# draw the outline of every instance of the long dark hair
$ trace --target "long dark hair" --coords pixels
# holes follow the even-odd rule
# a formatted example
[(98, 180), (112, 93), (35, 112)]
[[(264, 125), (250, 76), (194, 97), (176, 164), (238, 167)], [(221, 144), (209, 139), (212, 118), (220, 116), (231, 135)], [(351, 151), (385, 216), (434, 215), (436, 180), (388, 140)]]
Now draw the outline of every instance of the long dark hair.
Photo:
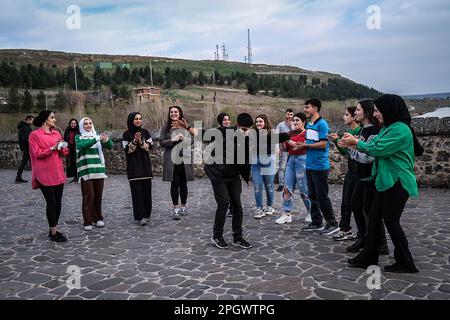
[(346, 110), (353, 118), (355, 117), (356, 107), (357, 106), (350, 106), (346, 108)]
[(174, 105), (175, 106), (171, 106), (169, 109), (167, 121), (165, 126), (164, 129), (165, 132), (170, 132), (171, 128), (172, 120), (170, 116), (170, 111), (172, 108), (176, 108), (179, 112), (180, 116), (179, 118), (180, 120), (184, 119), (184, 117), (183, 112), (180, 106)]
[(374, 100), (372, 99), (363, 99), (358, 102), (361, 106), (364, 111), (364, 116), (368, 119), (370, 123), (378, 127), (382, 127), (382, 126), (378, 119), (374, 117)]

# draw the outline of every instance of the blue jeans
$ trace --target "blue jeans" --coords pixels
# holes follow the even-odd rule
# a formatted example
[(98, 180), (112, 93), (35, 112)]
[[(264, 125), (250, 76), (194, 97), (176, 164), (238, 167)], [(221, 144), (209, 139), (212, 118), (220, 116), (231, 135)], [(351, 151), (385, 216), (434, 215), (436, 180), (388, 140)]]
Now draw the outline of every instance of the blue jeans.
[(285, 175), (285, 188), (289, 191), (290, 195), (288, 199), (285, 200), (284, 191), (282, 195), (283, 199), (283, 207), (284, 211), (289, 212), (293, 211), (293, 197), (296, 185), (299, 188), (301, 197), (306, 208), (308, 213), (310, 212), (311, 208), (311, 202), (308, 196), (308, 190), (306, 174), (306, 155), (290, 155), (287, 163)]
[(275, 156), (272, 155), (270, 156), (261, 157), (257, 159), (256, 164), (252, 164), (251, 168), (252, 178), (254, 188), (256, 204), (256, 208), (263, 208), (263, 187), (266, 191), (267, 201), (267, 206), (272, 206), (274, 201), (274, 190), (275, 166)]

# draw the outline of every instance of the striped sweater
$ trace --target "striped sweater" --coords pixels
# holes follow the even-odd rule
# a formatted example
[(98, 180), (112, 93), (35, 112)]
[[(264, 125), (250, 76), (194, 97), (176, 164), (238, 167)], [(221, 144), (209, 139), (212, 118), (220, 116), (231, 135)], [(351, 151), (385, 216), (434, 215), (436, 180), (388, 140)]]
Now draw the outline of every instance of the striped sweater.
[[(99, 137), (95, 138), (83, 138), (82, 139), (80, 135), (76, 135), (75, 139), (76, 143), (76, 149), (77, 159), (76, 161), (78, 177), (84, 180), (98, 179), (102, 179), (107, 178), (105, 165), (100, 163), (101, 161), (98, 150), (97, 148), (90, 148), (94, 145), (99, 141)], [(110, 139), (105, 143), (102, 142), (102, 148), (112, 149), (113, 144)]]

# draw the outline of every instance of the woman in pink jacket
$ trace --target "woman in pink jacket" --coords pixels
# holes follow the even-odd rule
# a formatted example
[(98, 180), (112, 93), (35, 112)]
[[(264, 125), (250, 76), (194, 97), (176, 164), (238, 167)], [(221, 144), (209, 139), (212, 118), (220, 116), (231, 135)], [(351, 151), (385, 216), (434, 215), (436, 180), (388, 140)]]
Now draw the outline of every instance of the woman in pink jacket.
[(56, 119), (53, 112), (44, 109), (33, 121), (33, 125), (39, 128), (31, 133), (29, 137), (30, 155), (32, 167), (32, 189), (40, 189), (43, 194), (47, 204), (46, 213), (50, 229), (49, 236), (51, 241), (62, 242), (66, 242), (67, 238), (61, 233), (57, 231), (57, 226), (61, 210), (61, 201), (65, 179), (62, 157), (68, 154), (67, 144), (63, 140), (60, 133), (55, 128)]

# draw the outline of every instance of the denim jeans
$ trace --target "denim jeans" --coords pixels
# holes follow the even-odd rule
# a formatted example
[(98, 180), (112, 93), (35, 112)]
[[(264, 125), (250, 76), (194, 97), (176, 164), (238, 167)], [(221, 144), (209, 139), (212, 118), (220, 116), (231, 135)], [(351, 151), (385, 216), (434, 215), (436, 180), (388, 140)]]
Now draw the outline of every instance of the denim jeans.
[(280, 186), (284, 186), (285, 182), (285, 172), (287, 164), (287, 162), (289, 154), (288, 152), (280, 152), (279, 162), (278, 177), (279, 184)]
[(311, 209), (311, 202), (308, 196), (308, 190), (306, 174), (306, 155), (290, 155), (287, 163), (285, 175), (285, 188), (287, 188), (290, 193), (290, 197), (286, 200), (284, 196), (284, 191), (282, 195), (283, 199), (283, 207), (284, 211), (289, 212), (293, 211), (293, 197), (296, 185), (299, 188), (301, 197), (306, 208), (309, 213)]
[(267, 206), (272, 206), (274, 201), (274, 180), (276, 171), (275, 170), (275, 156), (271, 155), (272, 156), (258, 157), (256, 163), (251, 165), (252, 181), (253, 181), (256, 204), (256, 208), (263, 208), (263, 187), (266, 191), (267, 201)]
[(329, 170), (306, 170), (308, 185), (309, 197), (311, 201), (311, 212), (312, 224), (318, 226), (323, 226), (323, 218), (326, 220), (327, 224), (336, 225), (337, 227), (337, 222), (333, 210), (331, 201), (328, 195), (329, 192), (328, 179)]

